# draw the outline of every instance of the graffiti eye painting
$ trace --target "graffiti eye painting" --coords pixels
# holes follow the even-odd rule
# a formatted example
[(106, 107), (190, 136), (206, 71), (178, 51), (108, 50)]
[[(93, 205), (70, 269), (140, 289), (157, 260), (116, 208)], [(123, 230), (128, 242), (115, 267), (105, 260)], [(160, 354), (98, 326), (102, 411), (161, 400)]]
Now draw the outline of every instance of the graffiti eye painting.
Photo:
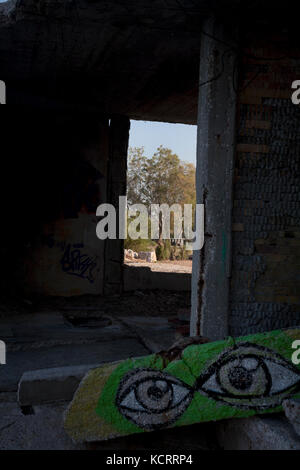
[(299, 390), (300, 384), (300, 375), (299, 371), (283, 358), (270, 349), (249, 343), (239, 344), (237, 348), (227, 351), (198, 378), (196, 388), (200, 393), (204, 393), (216, 400), (221, 400), (228, 404), (238, 407), (244, 407), (258, 409), (268, 408), (280, 405), (283, 399), (288, 395)]
[(198, 423), (213, 422), (234, 418), (246, 418), (260, 414), (282, 412), (286, 405), (285, 400), (291, 398), (293, 402), (300, 398), (300, 365), (293, 362), (294, 343), (300, 341), (300, 328), (290, 329), (259, 333), (238, 338), (229, 337), (220, 341), (186, 345), (176, 357), (163, 351), (158, 353), (104, 365), (90, 371), (81, 383), (66, 414), (64, 425), (69, 435), (79, 442), (79, 439), (101, 440), (167, 428), (186, 426)]
[[(260, 411), (273, 408), (280, 405), (284, 399), (300, 390), (300, 371), (280, 355), (268, 348), (256, 344), (246, 343), (240, 343), (224, 350), (218, 358), (201, 373), (192, 386), (185, 383), (169, 373), (149, 368), (139, 368), (131, 370), (121, 379), (116, 395), (116, 406), (121, 415), (141, 428), (152, 430), (172, 425), (189, 407), (196, 394), (227, 405), (236, 408)], [(196, 412), (201, 413), (201, 408)]]
[(176, 378), (162, 372), (149, 369), (138, 369), (128, 373), (121, 382), (119, 389), (118, 389), (116, 402), (119, 410), (126, 418), (131, 420), (137, 425), (146, 429), (154, 429), (169, 425), (177, 419), (186, 409), (192, 400), (193, 392), (191, 388)]

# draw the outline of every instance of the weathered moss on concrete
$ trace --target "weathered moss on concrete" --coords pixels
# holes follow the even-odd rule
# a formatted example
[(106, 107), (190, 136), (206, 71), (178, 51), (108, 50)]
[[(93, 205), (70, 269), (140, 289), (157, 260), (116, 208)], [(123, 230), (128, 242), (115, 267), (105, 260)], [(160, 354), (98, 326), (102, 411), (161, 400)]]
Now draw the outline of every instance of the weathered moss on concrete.
[(185, 348), (179, 359), (171, 361), (167, 359), (167, 355), (152, 355), (108, 365), (89, 372), (81, 384), (66, 414), (65, 428), (74, 441), (93, 441), (168, 427), (181, 426), (201, 422), (232, 418), (240, 418), (265, 413), (282, 411), (281, 401), (289, 396), (300, 397), (300, 367), (292, 364), (291, 359), (293, 352), (292, 345), (295, 339), (300, 339), (300, 328), (265, 333), (199, 345), (191, 345)]
[(114, 363), (92, 370), (86, 375), (76, 393), (75, 398), (66, 412), (65, 416), (64, 425), (65, 429), (74, 441), (78, 442), (99, 440), (99, 432), (101, 432), (101, 439), (106, 439), (114, 437), (120, 434), (116, 432), (115, 428), (94, 412), (99, 398), (99, 391), (104, 387), (107, 380), (119, 363)]

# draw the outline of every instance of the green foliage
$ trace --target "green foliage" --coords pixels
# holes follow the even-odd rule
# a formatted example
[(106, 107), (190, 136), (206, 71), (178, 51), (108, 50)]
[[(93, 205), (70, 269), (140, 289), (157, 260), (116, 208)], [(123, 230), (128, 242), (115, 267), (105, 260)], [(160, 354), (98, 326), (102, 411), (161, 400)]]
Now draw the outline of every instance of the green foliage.
[[(148, 237), (147, 239), (143, 239), (139, 238), (135, 240), (136, 239), (132, 239), (127, 233), (127, 237), (124, 241), (124, 248), (126, 249), (130, 249), (136, 252), (145, 251), (152, 251), (156, 247), (156, 243), (152, 239), (151, 241), (150, 230), (150, 223), (148, 223), (149, 230), (148, 231)], [(127, 221), (128, 226), (134, 219), (135, 218), (128, 218)]]
[[(150, 159), (145, 156), (143, 147), (129, 148), (127, 180), (127, 196), (129, 205), (142, 203), (150, 209), (150, 204), (167, 204), (171, 206), (178, 203), (182, 208), (184, 204), (191, 204), (195, 206), (196, 200), (195, 177), (195, 168), (193, 164), (181, 161), (177, 155), (173, 153), (170, 149), (160, 146)], [(160, 259), (169, 259), (171, 251), (167, 245), (165, 254), (163, 249), (158, 249)], [(162, 241), (162, 220), (160, 216), (159, 229), (159, 240)], [(171, 232), (174, 222), (174, 214), (171, 212)]]
[(163, 258), (169, 260), (171, 256), (171, 253), (172, 249), (170, 240), (165, 240), (164, 243), (164, 252), (165, 258)]
[(170, 149), (160, 146), (151, 158), (145, 156), (143, 147), (129, 148), (127, 183), (127, 196), (129, 204), (141, 203), (149, 206), (152, 204), (161, 204), (165, 203), (170, 205), (175, 204), (195, 204), (196, 200), (195, 179), (195, 166), (191, 163), (181, 161), (177, 155), (173, 153)]

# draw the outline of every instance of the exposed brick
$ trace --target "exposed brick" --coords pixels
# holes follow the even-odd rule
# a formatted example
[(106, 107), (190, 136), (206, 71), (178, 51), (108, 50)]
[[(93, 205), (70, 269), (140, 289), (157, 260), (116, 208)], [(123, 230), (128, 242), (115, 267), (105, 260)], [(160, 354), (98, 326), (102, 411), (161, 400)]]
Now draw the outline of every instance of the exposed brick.
[[(287, 57), (282, 60), (266, 61), (251, 59), (244, 54), (243, 73), (244, 82), (240, 83), (237, 130), (237, 149), (235, 165), (233, 219), (232, 260), (230, 326), (230, 334), (237, 335), (296, 325), (300, 323), (300, 282), (299, 278), (300, 264), (300, 108), (291, 103), (291, 82), (300, 74), (300, 61), (292, 60)], [(270, 39), (258, 38), (254, 36), (249, 41), (248, 53), (260, 57), (276, 57), (279, 48), (270, 45)], [(234, 231), (238, 226), (243, 227), (243, 231)], [(257, 78), (250, 81), (259, 72)], [(267, 42), (270, 46), (264, 47)]]
[(238, 152), (257, 153), (267, 153), (269, 152), (269, 148), (267, 145), (243, 144), (238, 144), (237, 146), (237, 150)]
[(258, 120), (247, 120), (246, 123), (246, 128), (266, 129), (270, 129), (271, 125), (272, 124), (268, 121)]
[(237, 232), (241, 232), (244, 231), (244, 225), (241, 223), (234, 223), (232, 226), (232, 230)]

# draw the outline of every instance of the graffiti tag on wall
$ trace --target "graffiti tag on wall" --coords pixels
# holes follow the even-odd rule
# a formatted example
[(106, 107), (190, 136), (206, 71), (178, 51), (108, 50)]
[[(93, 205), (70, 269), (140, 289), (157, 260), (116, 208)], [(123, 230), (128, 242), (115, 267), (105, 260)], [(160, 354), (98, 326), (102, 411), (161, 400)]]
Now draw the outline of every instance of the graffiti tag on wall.
[(83, 243), (78, 243), (72, 244), (65, 241), (55, 239), (54, 234), (44, 235), (41, 241), (49, 248), (57, 248), (61, 250), (63, 254), (60, 260), (60, 264), (63, 271), (67, 274), (79, 277), (79, 278), (87, 280), (91, 283), (94, 283), (96, 276), (99, 271), (99, 257), (95, 255), (92, 256), (87, 253)]
[(62, 257), (60, 261), (62, 269), (65, 273), (79, 277), (87, 280), (92, 284), (95, 280), (97, 274), (98, 258), (97, 256), (90, 256), (84, 252), (83, 248), (84, 248), (83, 244), (67, 244)]

